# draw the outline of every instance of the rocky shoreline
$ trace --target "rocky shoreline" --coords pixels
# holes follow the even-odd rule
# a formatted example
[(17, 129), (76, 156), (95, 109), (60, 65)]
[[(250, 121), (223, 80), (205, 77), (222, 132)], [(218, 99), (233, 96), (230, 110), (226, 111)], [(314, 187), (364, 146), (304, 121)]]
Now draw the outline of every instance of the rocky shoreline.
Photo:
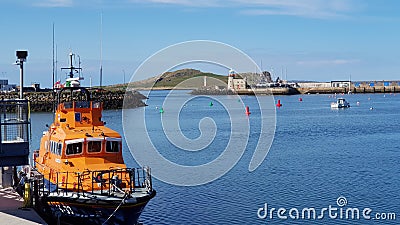
[[(92, 100), (94, 101), (98, 101), (103, 103), (103, 109), (107, 110), (114, 109), (122, 109), (125, 102), (125, 107), (130, 108), (142, 107), (147, 105), (142, 101), (147, 98), (137, 91), (127, 91), (127, 92), (119, 90), (119, 91), (94, 91), (90, 91)], [(27, 92), (23, 94), (25, 99), (29, 100), (30, 104), (30, 110), (33, 112), (52, 112), (55, 99), (52, 92)], [(16, 92), (12, 92), (10, 93), (0, 93), (1, 100), (10, 99), (18, 99), (20, 95)]]

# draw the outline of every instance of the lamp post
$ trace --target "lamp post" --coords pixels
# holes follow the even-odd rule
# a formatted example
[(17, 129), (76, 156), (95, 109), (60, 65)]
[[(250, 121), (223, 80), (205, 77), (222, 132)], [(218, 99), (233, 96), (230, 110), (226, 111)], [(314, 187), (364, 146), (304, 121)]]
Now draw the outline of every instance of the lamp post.
[[(22, 101), (23, 97), (23, 64), (26, 60), (28, 55), (28, 51), (24, 50), (17, 50), (16, 53), (17, 60), (15, 64), (20, 66), (20, 84), (19, 97)], [(18, 119), (20, 123), (23, 119), (23, 106), (19, 106), (18, 109)], [(21, 123), (19, 126), (18, 124), (18, 136), (21, 137), (23, 136), (24, 127)], [(17, 173), (17, 169), (15, 165), (13, 168), (13, 175), (16, 182)]]
[(20, 66), (20, 83), (19, 98), (22, 99), (23, 99), (23, 63), (26, 62), (27, 57), (28, 55), (28, 51), (24, 50), (17, 50), (16, 53), (17, 60), (15, 64)]

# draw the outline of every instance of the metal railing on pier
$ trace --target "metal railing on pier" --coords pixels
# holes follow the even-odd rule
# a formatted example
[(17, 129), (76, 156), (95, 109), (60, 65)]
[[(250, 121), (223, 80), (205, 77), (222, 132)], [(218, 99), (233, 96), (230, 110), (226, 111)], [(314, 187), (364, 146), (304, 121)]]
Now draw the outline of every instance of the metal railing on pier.
[(0, 166), (15, 166), (26, 165), (28, 164), (29, 150), (29, 130), (30, 126), (29, 109), (29, 103), (27, 100), (17, 99), (11, 100), (0, 100)]

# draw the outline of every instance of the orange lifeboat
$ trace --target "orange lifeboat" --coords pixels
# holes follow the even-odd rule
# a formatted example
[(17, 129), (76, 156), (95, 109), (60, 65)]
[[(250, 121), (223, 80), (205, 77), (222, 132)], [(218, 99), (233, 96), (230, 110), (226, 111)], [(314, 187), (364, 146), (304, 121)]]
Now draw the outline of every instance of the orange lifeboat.
[[(57, 107), (54, 120), (48, 130), (43, 133), (40, 144), (40, 149), (34, 152), (34, 176), (38, 179), (39, 187), (39, 194), (43, 207), (43, 212), (48, 214), (55, 219), (57, 218), (72, 224), (135, 224), (148, 201), (154, 197), (156, 193), (152, 187), (151, 174), (150, 168), (127, 168), (124, 162), (122, 154), (122, 138), (119, 133), (107, 127), (102, 120), (102, 102), (91, 101), (89, 91), (75, 83), (74, 87), (65, 87), (57, 91)], [(72, 57), (71, 55), (70, 78), (73, 78), (73, 74), (76, 69), (81, 69), (72, 66)]]

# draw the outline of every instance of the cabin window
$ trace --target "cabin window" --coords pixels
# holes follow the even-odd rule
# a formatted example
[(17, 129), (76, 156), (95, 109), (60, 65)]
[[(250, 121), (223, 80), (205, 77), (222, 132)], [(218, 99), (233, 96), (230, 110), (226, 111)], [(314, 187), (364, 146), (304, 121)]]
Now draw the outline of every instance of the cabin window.
[(79, 154), (82, 153), (82, 142), (77, 142), (79, 143), (75, 143), (67, 144), (66, 154), (69, 155)]
[[(53, 154), (61, 155), (62, 149), (62, 143), (58, 143), (53, 141), (50, 141), (49, 148), (50, 148), (50, 152)], [(46, 145), (47, 147), (47, 142), (45, 143)]]
[(62, 143), (58, 143), (57, 145), (57, 149), (56, 153), (57, 155), (61, 155), (62, 153)]
[(53, 141), (52, 142), (52, 153), (55, 154), (56, 154), (56, 149), (57, 143)]
[(106, 152), (119, 152), (119, 150), (120, 142), (118, 141), (107, 141), (106, 144), (107, 142), (106, 147)]
[(72, 108), (73, 104), (72, 106), (72, 102), (65, 102), (64, 104), (64, 108), (67, 109)]
[(90, 106), (90, 102), (86, 101), (78, 101), (80, 102), (76, 102), (75, 105), (76, 108), (89, 108)]
[(55, 152), (55, 145), (54, 141), (50, 141), (50, 152), (54, 154)]
[(103, 142), (99, 141), (88, 141), (88, 152), (91, 153), (100, 152), (101, 150), (101, 143)]

